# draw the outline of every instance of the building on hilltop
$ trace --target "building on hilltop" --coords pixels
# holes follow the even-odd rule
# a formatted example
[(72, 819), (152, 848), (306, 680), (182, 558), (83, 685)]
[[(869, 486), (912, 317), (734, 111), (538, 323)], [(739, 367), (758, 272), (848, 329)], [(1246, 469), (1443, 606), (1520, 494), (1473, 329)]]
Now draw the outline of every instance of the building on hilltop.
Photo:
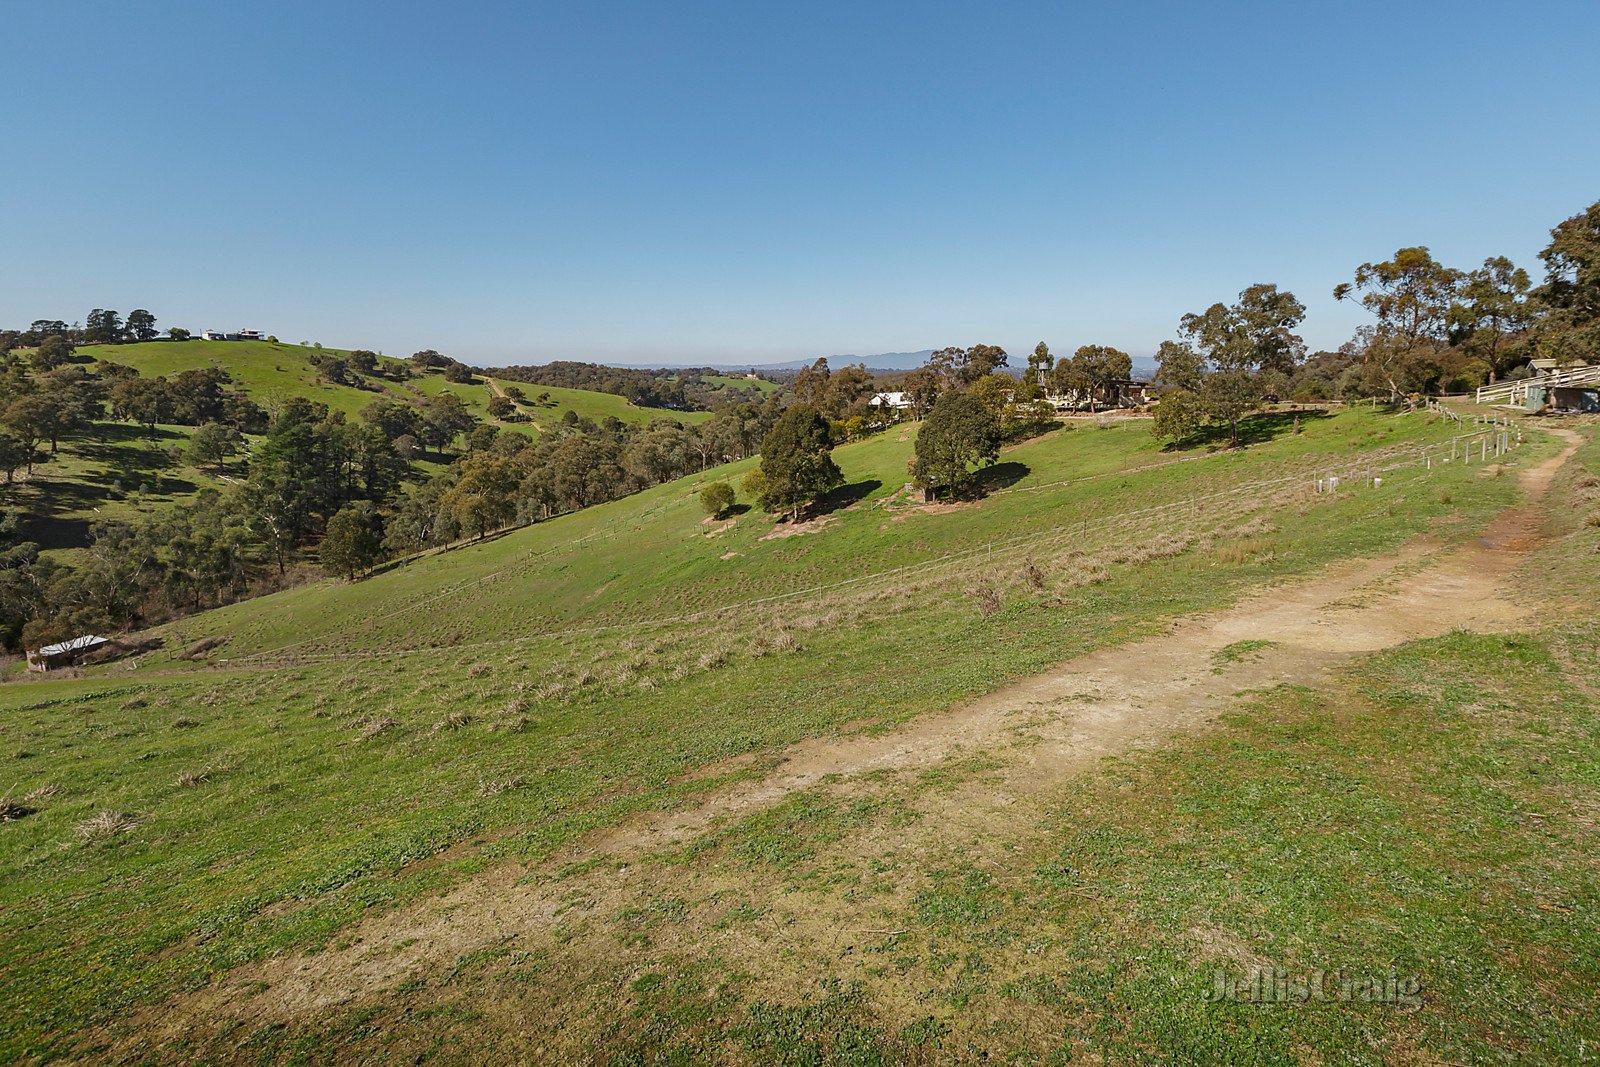
[(212, 330), (204, 330), (201, 337), (206, 340), (219, 341), (255, 341), (264, 340), (265, 336), (261, 331), (253, 329), (243, 329), (233, 332), (227, 332)]

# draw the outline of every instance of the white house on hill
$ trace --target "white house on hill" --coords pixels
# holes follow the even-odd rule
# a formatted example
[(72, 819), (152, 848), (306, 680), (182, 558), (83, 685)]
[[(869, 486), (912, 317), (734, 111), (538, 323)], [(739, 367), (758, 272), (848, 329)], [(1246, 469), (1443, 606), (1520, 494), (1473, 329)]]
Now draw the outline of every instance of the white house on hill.
[(910, 409), (912, 405), (904, 392), (899, 391), (877, 393), (868, 401), (868, 407), (884, 411), (893, 411), (898, 412)]

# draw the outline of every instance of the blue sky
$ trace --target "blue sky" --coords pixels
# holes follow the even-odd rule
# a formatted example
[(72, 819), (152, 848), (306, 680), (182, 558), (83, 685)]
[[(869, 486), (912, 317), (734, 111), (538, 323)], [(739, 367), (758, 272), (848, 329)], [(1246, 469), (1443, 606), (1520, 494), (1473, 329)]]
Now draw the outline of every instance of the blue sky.
[(632, 3), (62, 3), (6, 5), (0, 278), (0, 324), (147, 306), (167, 325), (262, 328), (283, 338), (404, 353), (430, 346), (468, 361), (751, 362), (992, 342), (1020, 357), (1043, 337), (1059, 352), (1100, 342), (1148, 355), (1181, 316), (1261, 280), (1292, 288), (1308, 305), (1307, 340), (1334, 347), (1360, 320), (1328, 294), (1358, 263), (1419, 242), (1459, 266), (1502, 252), (1531, 267), (1551, 225), (1600, 197), (1600, 92), (1593, 77), (1600, 3), (1558, 0), (1530, 7), (1468, 3)]

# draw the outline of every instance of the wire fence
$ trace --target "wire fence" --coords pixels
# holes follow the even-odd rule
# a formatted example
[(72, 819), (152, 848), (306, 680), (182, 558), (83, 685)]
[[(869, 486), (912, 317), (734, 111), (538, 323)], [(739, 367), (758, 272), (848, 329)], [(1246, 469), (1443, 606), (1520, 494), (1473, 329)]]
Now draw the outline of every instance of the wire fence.
[[(641, 631), (721, 619), (889, 582), (914, 574), (926, 578), (959, 569), (977, 560), (1013, 557), (1074, 541), (1079, 547), (1103, 547), (1109, 541), (1155, 531), (1180, 532), (1223, 511), (1236, 519), (1281, 508), (1310, 495), (1334, 493), (1357, 486), (1371, 487), (1385, 476), (1408, 470), (1425, 476), (1443, 462), (1470, 462), (1475, 449), (1483, 462), (1521, 444), (1520, 431), (1497, 422), (1459, 435), (1444, 443), (1393, 445), (1331, 463), (1325, 457), (1299, 462), (1292, 471), (1206, 493), (1193, 493), (1163, 503), (1094, 516), (1082, 515), (1043, 529), (1014, 534), (921, 560), (833, 581), (694, 610), (617, 622), (545, 629), (513, 637), (361, 650), (294, 652), (319, 640), (313, 637), (254, 654), (217, 660), (219, 666), (283, 666), (374, 660), (497, 649), (583, 637)], [(527, 565), (526, 557), (513, 565), (364, 623), (372, 626), (465, 592)], [(597, 535), (593, 534), (537, 553), (541, 559)], [(1088, 477), (1058, 483), (1057, 489), (1087, 481)], [(1250, 501), (1243, 509), (1236, 505), (1241, 498)], [(1127, 469), (1104, 476), (1133, 474)]]

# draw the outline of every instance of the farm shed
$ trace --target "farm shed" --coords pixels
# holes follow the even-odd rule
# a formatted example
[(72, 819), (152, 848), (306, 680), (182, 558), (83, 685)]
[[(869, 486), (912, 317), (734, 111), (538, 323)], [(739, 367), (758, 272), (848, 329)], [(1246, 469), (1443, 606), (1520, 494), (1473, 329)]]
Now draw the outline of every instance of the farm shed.
[(39, 649), (27, 652), (27, 670), (44, 672), (56, 667), (71, 665), (83, 656), (110, 643), (110, 639), (95, 635), (84, 635), (66, 641), (43, 646)]
[(1600, 413), (1600, 387), (1580, 385), (1557, 385), (1553, 386), (1531, 385), (1527, 388), (1525, 405), (1528, 411), (1548, 410), (1560, 412)]

